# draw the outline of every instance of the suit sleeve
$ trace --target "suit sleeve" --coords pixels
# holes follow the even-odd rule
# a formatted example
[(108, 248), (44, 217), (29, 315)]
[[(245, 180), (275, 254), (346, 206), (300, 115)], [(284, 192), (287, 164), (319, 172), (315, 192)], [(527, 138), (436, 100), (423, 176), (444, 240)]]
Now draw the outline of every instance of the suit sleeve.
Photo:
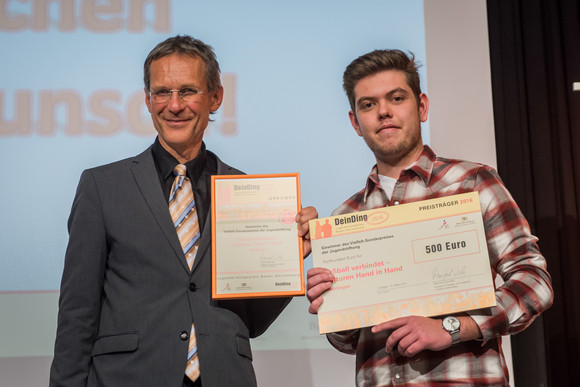
[(250, 322), (249, 327), (250, 337), (254, 338), (259, 336), (267, 330), (267, 329), (275, 320), (290, 302), (292, 298), (274, 298), (270, 299), (265, 299), (247, 300), (247, 308)]
[(107, 244), (106, 235), (97, 186), (90, 170), (83, 172), (76, 193), (68, 223), (69, 239), (65, 260), (60, 292), (58, 322), (54, 357), (50, 373), (50, 386), (86, 386), (91, 360), (91, 353), (97, 332), (101, 308), (102, 287), (107, 257)]
[(254, 338), (259, 336), (265, 332), (289, 303), (292, 298), (267, 298), (265, 299), (224, 300), (218, 301), (218, 305), (235, 313), (241, 318), (248, 329), (249, 338)]

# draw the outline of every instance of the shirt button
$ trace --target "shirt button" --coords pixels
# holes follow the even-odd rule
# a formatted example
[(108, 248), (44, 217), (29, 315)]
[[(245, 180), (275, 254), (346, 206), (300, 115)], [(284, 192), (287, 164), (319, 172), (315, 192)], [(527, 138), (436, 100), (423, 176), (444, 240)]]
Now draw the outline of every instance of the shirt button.
[(395, 373), (395, 378), (398, 379), (400, 379), (400, 375), (398, 372), (396, 375)]
[(196, 284), (192, 282), (192, 283), (189, 284), (189, 289), (191, 292), (195, 292), (197, 289), (197, 288)]
[(184, 341), (189, 339), (189, 335), (187, 331), (182, 331), (180, 335), (181, 340), (183, 340)]
[(394, 204), (395, 205), (399, 205), (400, 204), (399, 201), (395, 201)]

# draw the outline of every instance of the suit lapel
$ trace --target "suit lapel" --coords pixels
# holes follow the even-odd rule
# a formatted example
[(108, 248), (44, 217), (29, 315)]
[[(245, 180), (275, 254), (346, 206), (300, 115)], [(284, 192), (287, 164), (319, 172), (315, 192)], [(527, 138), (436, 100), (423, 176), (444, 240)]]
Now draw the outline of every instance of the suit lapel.
[(139, 189), (158, 224), (185, 270), (189, 273), (189, 269), (169, 212), (168, 205), (164, 197), (160, 184), (158, 175), (150, 148), (133, 159), (132, 172)]

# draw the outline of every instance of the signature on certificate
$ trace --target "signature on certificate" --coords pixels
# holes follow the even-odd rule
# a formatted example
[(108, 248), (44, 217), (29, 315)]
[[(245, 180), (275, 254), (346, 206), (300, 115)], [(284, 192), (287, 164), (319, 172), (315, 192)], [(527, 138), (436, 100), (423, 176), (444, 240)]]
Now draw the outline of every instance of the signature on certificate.
[(467, 265), (460, 265), (462, 266), (450, 267), (434, 267), (431, 274), (432, 280), (436, 281), (441, 280), (448, 280), (457, 278), (465, 276), (467, 273)]

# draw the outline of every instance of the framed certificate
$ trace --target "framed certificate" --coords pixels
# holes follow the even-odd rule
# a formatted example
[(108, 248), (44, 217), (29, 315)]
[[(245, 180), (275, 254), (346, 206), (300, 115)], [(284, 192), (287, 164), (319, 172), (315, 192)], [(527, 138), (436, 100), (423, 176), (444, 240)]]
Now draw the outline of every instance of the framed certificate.
[(302, 250), (302, 240), (298, 235), (295, 217), (300, 208), (300, 186), (298, 173), (285, 174), (253, 175), (219, 175), (211, 177), (212, 245), (213, 249), (212, 262), (212, 295), (214, 299), (296, 296), (303, 296), (305, 292)]
[(370, 326), (399, 317), (411, 315), (432, 316), (494, 306), (496, 301), (478, 192), (468, 193), (325, 218), (310, 221), (313, 261), (315, 267), (325, 267), (333, 272), (335, 279), (331, 289), (323, 295), (324, 300), (318, 312), (320, 333), (324, 333)]

